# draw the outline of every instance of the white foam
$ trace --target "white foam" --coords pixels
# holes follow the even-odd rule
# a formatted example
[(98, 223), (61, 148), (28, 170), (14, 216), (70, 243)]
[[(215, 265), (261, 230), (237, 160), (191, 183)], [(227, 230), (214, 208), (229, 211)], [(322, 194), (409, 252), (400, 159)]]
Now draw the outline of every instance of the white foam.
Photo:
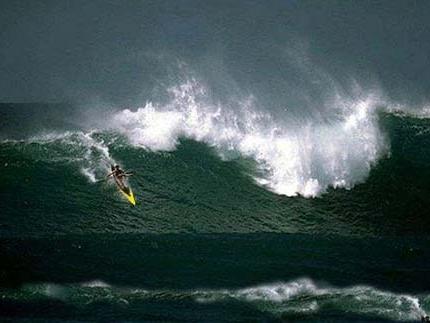
[(430, 105), (427, 104), (422, 106), (415, 107), (411, 107), (400, 104), (391, 104), (387, 109), (387, 111), (401, 117), (403, 116), (416, 118), (421, 119), (426, 119), (430, 118)]
[[(359, 285), (341, 288), (319, 284), (308, 278), (302, 278), (287, 282), (280, 282), (236, 289), (154, 290), (113, 286), (101, 280), (95, 280), (78, 284), (61, 285), (49, 283), (27, 285), (21, 288), (31, 291), (31, 296), (37, 298), (41, 295), (59, 299), (78, 304), (87, 304), (102, 299), (127, 304), (137, 299), (176, 300), (190, 299), (200, 303), (206, 303), (227, 302), (233, 300), (245, 303), (276, 316), (284, 317), (289, 314), (296, 315), (300, 313), (301, 315), (324, 314), (324, 309), (329, 308), (331, 312), (341, 313), (402, 322), (419, 320), (421, 316), (425, 316), (426, 312), (420, 304), (420, 299), (416, 296), (385, 291), (369, 286)], [(9, 297), (18, 298), (22, 294), (11, 291)], [(428, 295), (421, 295), (421, 301), (427, 305)]]
[(81, 284), (82, 287), (97, 288), (110, 288), (111, 286), (107, 283), (103, 281), (99, 280), (95, 280), (87, 282)]
[(95, 171), (90, 168), (83, 167), (82, 169), (81, 167), (81, 173), (88, 178), (90, 182), (95, 183), (97, 181), (96, 178)]
[(334, 308), (341, 312), (368, 316), (400, 321), (414, 321), (426, 314), (419, 304), (419, 298), (410, 295), (393, 293), (379, 290), (370, 286), (356, 286), (343, 288), (321, 287), (310, 279), (305, 278), (285, 283), (282, 282), (235, 290), (212, 290), (195, 292), (195, 301), (203, 303), (223, 301), (227, 298), (233, 298), (242, 301), (249, 302), (261, 309), (282, 314), (293, 313), (316, 313), (322, 308), (327, 307)]
[(322, 122), (309, 120), (301, 123), (285, 120), (275, 120), (272, 115), (256, 110), (252, 96), (238, 102), (235, 107), (224, 108), (217, 104), (208, 103), (205, 89), (194, 79), (169, 90), (172, 98), (168, 104), (162, 106), (151, 102), (135, 111), (126, 109), (113, 116), (112, 125), (127, 136), (131, 143), (154, 151), (175, 149), (181, 137), (202, 141), (217, 148), (221, 155), (226, 156), (225, 152), (233, 150), (257, 161), (262, 175), (255, 176), (256, 181), (277, 193), (292, 196), (298, 194), (306, 196), (316, 196), (331, 186), (349, 188), (365, 179), (371, 167), (387, 150), (387, 146), (377, 124), (375, 108), (380, 102), (378, 98), (373, 96), (363, 97), (355, 100), (338, 97), (332, 102), (334, 112), (332, 120)]
[(86, 166), (81, 167), (81, 173), (86, 176), (88, 180), (92, 183), (96, 183), (96, 173), (98, 170), (105, 173), (106, 164), (111, 164), (116, 163), (110, 155), (109, 148), (105, 145), (103, 141), (98, 141), (93, 137), (94, 131), (87, 133), (81, 133), (80, 140), (80, 144), (85, 147), (85, 151), (84, 158), (86, 162)]

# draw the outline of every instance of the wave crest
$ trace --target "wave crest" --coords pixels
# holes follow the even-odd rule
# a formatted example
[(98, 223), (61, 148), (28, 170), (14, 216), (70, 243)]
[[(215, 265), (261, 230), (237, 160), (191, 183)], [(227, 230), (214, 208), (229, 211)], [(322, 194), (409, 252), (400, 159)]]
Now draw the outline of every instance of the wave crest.
[(323, 192), (329, 187), (338, 187), (349, 188), (365, 179), (371, 167), (387, 150), (387, 145), (377, 123), (376, 106), (380, 103), (378, 99), (371, 96), (354, 100), (337, 98), (331, 103), (335, 112), (329, 121), (309, 119), (299, 122), (293, 119), (280, 120), (267, 113), (260, 112), (256, 107), (255, 99), (251, 96), (244, 99), (229, 107), (211, 103), (204, 87), (193, 79), (179, 86), (169, 89), (171, 99), (169, 103), (162, 105), (150, 102), (134, 111), (126, 109), (113, 116), (112, 125), (127, 136), (132, 144), (156, 151), (165, 150), (174, 150), (181, 137), (204, 142), (216, 148), (220, 155), (225, 157), (227, 152), (236, 151), (245, 157), (254, 159), (258, 166), (258, 172), (254, 176), (256, 181), (277, 193), (292, 196), (299, 194), (308, 197), (313, 197)]
[(140, 301), (181, 301), (188, 300), (202, 304), (222, 302), (237, 301), (256, 307), (263, 312), (267, 312), (279, 317), (286, 317), (300, 315), (333, 315), (334, 312), (343, 315), (351, 314), (379, 319), (402, 321), (415, 321), (426, 315), (429, 304), (429, 295), (415, 295), (401, 294), (380, 290), (371, 286), (358, 285), (342, 288), (321, 285), (308, 278), (302, 278), (286, 282), (281, 282), (261, 285), (239, 289), (210, 289), (176, 290), (169, 289), (153, 290), (148, 289), (113, 286), (99, 280), (78, 284), (69, 284), (65, 285), (46, 283), (26, 285), (17, 290), (11, 290), (4, 294), (4, 298), (20, 300), (35, 300), (46, 297), (54, 299), (60, 299), (64, 302), (78, 306), (87, 305), (103, 301), (111, 303), (130, 305)]

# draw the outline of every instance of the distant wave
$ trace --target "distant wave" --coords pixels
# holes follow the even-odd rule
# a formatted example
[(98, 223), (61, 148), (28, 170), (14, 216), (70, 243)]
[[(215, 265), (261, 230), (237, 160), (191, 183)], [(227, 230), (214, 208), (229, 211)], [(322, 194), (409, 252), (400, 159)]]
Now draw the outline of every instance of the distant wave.
[(415, 321), (420, 319), (421, 315), (425, 315), (426, 311), (430, 305), (430, 295), (415, 295), (399, 294), (380, 290), (370, 286), (356, 286), (341, 288), (320, 285), (307, 278), (303, 278), (288, 282), (281, 282), (245, 288), (233, 289), (225, 289), (169, 290), (152, 290), (137, 288), (116, 287), (99, 280), (77, 284), (62, 285), (58, 284), (46, 283), (25, 285), (18, 290), (3, 291), (3, 299), (11, 299), (22, 302), (39, 300), (46, 298), (59, 299), (68, 304), (79, 306), (90, 306), (94, 303), (104, 302), (128, 305), (139, 300), (143, 301), (156, 300), (160, 301), (167, 300), (171, 301), (188, 300), (203, 304), (221, 302), (227, 302), (233, 300), (252, 305), (261, 311), (269, 313), (278, 317), (285, 317), (300, 315), (304, 317), (323, 314), (326, 309), (333, 314), (365, 316), (369, 318), (399, 321)]
[(204, 292), (197, 296), (196, 300), (203, 302), (219, 301), (225, 298), (232, 298), (251, 303), (263, 310), (269, 309), (279, 315), (298, 314), (308, 315), (317, 313), (329, 307), (337, 312), (344, 313), (364, 314), (372, 317), (403, 321), (415, 320), (426, 313), (421, 307), (419, 298), (409, 295), (397, 294), (379, 290), (370, 286), (356, 286), (344, 288), (322, 287), (309, 279), (301, 279), (285, 283), (277, 283), (235, 290), (221, 291), (212, 291)]

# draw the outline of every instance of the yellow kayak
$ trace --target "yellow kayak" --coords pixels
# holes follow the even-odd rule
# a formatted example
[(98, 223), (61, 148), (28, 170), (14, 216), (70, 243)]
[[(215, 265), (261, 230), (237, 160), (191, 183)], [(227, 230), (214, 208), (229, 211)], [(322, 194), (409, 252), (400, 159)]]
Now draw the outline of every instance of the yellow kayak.
[(134, 195), (130, 187), (128, 187), (123, 183), (115, 176), (114, 175), (115, 182), (117, 185), (117, 186), (121, 192), (127, 199), (132, 205), (136, 205), (136, 203)]

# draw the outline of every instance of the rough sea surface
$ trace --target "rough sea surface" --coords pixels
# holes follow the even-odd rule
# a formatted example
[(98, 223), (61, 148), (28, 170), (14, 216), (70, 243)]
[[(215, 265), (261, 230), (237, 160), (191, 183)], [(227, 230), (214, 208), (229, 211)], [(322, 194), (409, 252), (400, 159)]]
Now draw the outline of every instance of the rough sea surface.
[[(413, 322), (430, 312), (430, 137), (429, 72), (430, 6), (428, 2), (369, 1), (181, 1), (103, 2), (15, 2), (0, 10), (2, 26), (0, 66), (0, 156), (0, 320), (30, 322), (86, 321), (277, 322)], [(127, 202), (112, 181), (104, 179), (113, 163), (134, 173), (128, 180), (136, 198), (136, 207)]]

